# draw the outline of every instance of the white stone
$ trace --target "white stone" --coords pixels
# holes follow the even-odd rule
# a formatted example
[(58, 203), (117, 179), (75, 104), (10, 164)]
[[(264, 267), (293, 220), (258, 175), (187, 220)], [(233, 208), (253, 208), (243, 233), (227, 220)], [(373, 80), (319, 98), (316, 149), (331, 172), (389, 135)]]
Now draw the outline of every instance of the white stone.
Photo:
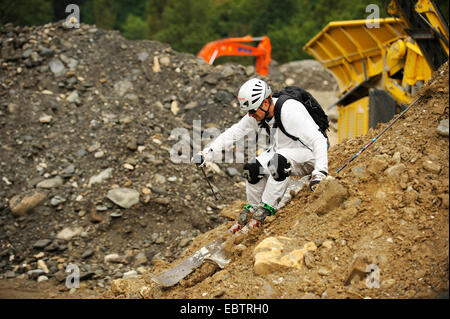
[(51, 122), (53, 118), (51, 117), (53, 116), (45, 114), (43, 115), (39, 118), (39, 122), (45, 124), (47, 124)]
[(102, 158), (104, 156), (104, 152), (103, 151), (99, 151), (95, 153), (94, 156), (94, 157), (98, 159), (98, 158)]
[(137, 274), (138, 275), (136, 271), (134, 270), (130, 271), (129, 271), (123, 274), (123, 279), (137, 278)]
[(382, 200), (386, 199), (386, 195), (387, 197), (386, 193), (380, 190), (378, 190), (375, 196), (377, 199)]
[(104, 257), (104, 262), (109, 263), (118, 263), (122, 262), (122, 258), (116, 253), (112, 253), (114, 254), (109, 254)]
[(39, 183), (38, 183), (36, 187), (41, 188), (49, 189), (58, 187), (63, 185), (63, 180), (60, 176), (56, 176), (56, 177), (42, 181)]
[(155, 56), (153, 60), (153, 68), (152, 66), (153, 72), (158, 73), (161, 71), (160, 65), (159, 62), (158, 57)]
[(148, 58), (149, 54), (146, 52), (140, 52), (138, 56), (138, 59), (142, 62), (143, 62)]
[(38, 277), (37, 282), (40, 282), (38, 283), (45, 281), (49, 280), (47, 279), (49, 278), (43, 275), (42, 275)]
[(153, 137), (152, 142), (158, 145), (161, 145), (163, 143), (158, 139), (154, 138)]
[(52, 72), (54, 73), (55, 77), (58, 77), (62, 76), (66, 73), (66, 69), (64, 65), (60, 60), (55, 58), (49, 62), (49, 65)]
[(287, 78), (285, 81), (285, 84), (288, 86), (292, 86), (295, 82), (295, 80), (291, 78)]
[(170, 58), (166, 56), (162, 56), (164, 57), (161, 57), (160, 62), (160, 64), (165, 66), (169, 66), (170, 62)]
[(77, 91), (76, 90), (72, 92), (71, 92), (67, 98), (66, 99), (67, 101), (71, 103), (75, 102), (79, 102), (79, 96)]
[(120, 81), (116, 83), (115, 82), (114, 88), (115, 92), (120, 96), (122, 96), (128, 91), (133, 88), (133, 84), (129, 81), (127, 80), (123, 80), (125, 81)]
[(67, 227), (60, 231), (56, 236), (57, 239), (61, 239), (64, 240), (69, 241), (73, 238), (80, 235), (83, 231), (83, 228), (79, 227)]
[(437, 128), (437, 131), (440, 135), (448, 137), (449, 135), (449, 119), (444, 119), (446, 120), (442, 120)]
[(166, 183), (166, 179), (165, 176), (164, 176), (160, 174), (156, 173), (153, 177), (153, 181), (157, 184), (162, 184)]
[(113, 169), (114, 168), (107, 168), (97, 175), (94, 176), (90, 178), (88, 185), (88, 187), (91, 187), (92, 184), (99, 183), (103, 182), (103, 181), (111, 176)]
[(134, 166), (130, 164), (126, 163), (123, 165), (124, 168), (130, 170), (134, 170)]
[(139, 201), (139, 194), (140, 193), (135, 190), (127, 188), (115, 188), (117, 189), (113, 189), (108, 192), (107, 197), (109, 199), (113, 202), (121, 207), (125, 208), (129, 208), (138, 203)]
[(178, 105), (178, 102), (176, 101), (172, 101), (170, 108), (173, 115), (177, 115), (180, 109)]
[(331, 240), (327, 240), (323, 242), (322, 245), (324, 247), (328, 249), (331, 249), (332, 247), (333, 242)]
[(46, 264), (43, 260), (38, 260), (37, 264), (38, 268), (43, 270), (45, 273), (49, 273), (49, 270)]

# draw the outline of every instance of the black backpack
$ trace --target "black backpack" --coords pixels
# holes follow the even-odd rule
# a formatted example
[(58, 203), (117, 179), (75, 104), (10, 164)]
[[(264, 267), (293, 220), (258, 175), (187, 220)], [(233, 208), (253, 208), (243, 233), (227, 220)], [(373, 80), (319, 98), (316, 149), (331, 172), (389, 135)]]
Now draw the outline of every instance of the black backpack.
[(326, 132), (329, 127), (329, 122), (328, 117), (321, 106), (317, 101), (310, 93), (303, 89), (299, 87), (293, 86), (287, 86), (282, 90), (273, 94), (273, 97), (278, 98), (278, 99), (275, 105), (274, 115), (275, 117), (275, 125), (281, 129), (284, 134), (291, 138), (295, 140), (299, 140), (298, 138), (288, 133), (283, 126), (281, 122), (281, 108), (285, 101), (289, 99), (294, 99), (302, 103), (315, 122), (319, 127), (319, 131), (328, 139)]

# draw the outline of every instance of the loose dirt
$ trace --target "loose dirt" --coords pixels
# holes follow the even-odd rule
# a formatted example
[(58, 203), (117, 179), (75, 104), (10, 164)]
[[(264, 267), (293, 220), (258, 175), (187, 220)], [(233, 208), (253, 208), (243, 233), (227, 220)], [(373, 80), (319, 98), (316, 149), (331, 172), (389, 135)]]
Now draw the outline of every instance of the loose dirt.
[[(67, 29), (59, 22), (35, 27), (4, 25), (0, 30), (0, 285), (2, 296), (49, 298), (53, 296), (45, 287), (52, 287), (58, 297), (99, 296), (108, 289), (113, 280), (141, 274), (153, 267), (153, 261), (172, 262), (182, 255), (195, 237), (228, 221), (218, 213), (233, 200), (245, 198), (245, 189), (241, 172), (242, 164), (221, 163), (206, 170), (208, 178), (222, 197), (216, 202), (201, 172), (188, 162), (192, 153), (193, 131), (204, 133), (207, 128), (223, 131), (239, 119), (236, 96), (239, 86), (250, 77), (256, 76), (255, 67), (230, 64), (210, 66), (196, 56), (173, 51), (168, 45), (152, 41), (128, 41), (115, 31), (107, 31), (83, 23), (79, 29)], [(271, 67), (268, 82), (277, 90), (288, 84), (298, 84), (327, 96), (335, 96), (335, 81), (316, 61), (309, 61), (301, 68), (286, 65), (281, 73), (276, 66)], [(121, 207), (108, 198), (108, 192), (116, 188), (126, 188), (139, 194), (139, 201), (128, 208)], [(71, 265), (77, 266), (81, 276), (80, 288), (71, 290), (64, 284), (68, 275), (65, 271)], [(185, 146), (187, 163), (174, 163), (171, 159), (171, 151), (177, 143)], [(190, 136), (184, 144), (175, 130), (183, 130)], [(313, 67), (318, 78), (304, 83), (305, 76), (312, 74)], [(200, 131), (193, 127), (193, 120), (201, 120)]]
[[(295, 198), (261, 229), (256, 230), (248, 236), (234, 240), (234, 244), (245, 245), (245, 250), (235, 249), (231, 263), (222, 270), (206, 265), (190, 275), (203, 280), (193, 285), (187, 284), (189, 277), (178, 285), (167, 289), (162, 289), (153, 284), (148, 275), (134, 281), (117, 280), (105, 297), (125, 297), (127, 292), (148, 298), (436, 298), (448, 296), (448, 246), (449, 230), (448, 155), (449, 145), (448, 136), (441, 136), (436, 129), (442, 120), (448, 119), (449, 96), (448, 91), (448, 62), (435, 73), (433, 78), (420, 92), (421, 100), (378, 140), (340, 173), (336, 174), (336, 170), (355, 154), (388, 124), (381, 124), (365, 136), (347, 140), (331, 148), (329, 152), (330, 179), (321, 183), (320, 188), (313, 194), (305, 187)], [(300, 247), (307, 242), (314, 242), (318, 249), (306, 257), (304, 268), (278, 271), (265, 275), (255, 275), (253, 267), (255, 246), (269, 236), (283, 236), (293, 239), (295, 246)], [(222, 226), (196, 238), (188, 252), (193, 252), (213, 238), (217, 238), (230, 225)], [(336, 182), (345, 189), (345, 197), (339, 200), (330, 201), (327, 192), (333, 192)], [(155, 267), (154, 274), (171, 265), (164, 264)]]
[[(189, 164), (176, 164), (170, 161), (170, 149), (177, 141), (171, 135), (173, 128), (184, 128), (192, 133), (192, 120), (201, 119), (204, 127), (227, 128), (238, 119), (236, 97), (239, 86), (254, 74), (254, 68), (230, 64), (209, 66), (194, 56), (176, 52), (166, 45), (150, 41), (125, 41), (120, 34), (85, 25), (78, 30), (67, 31), (60, 23), (31, 28), (7, 25), (1, 30), (0, 109), (1, 146), (0, 217), (0, 298), (390, 298), (433, 298), (448, 294), (448, 239), (449, 235), (448, 136), (441, 136), (436, 129), (441, 121), (448, 118), (448, 62), (444, 65), (422, 89), (420, 101), (378, 140), (340, 173), (334, 173), (388, 124), (381, 124), (365, 136), (346, 140), (329, 149), (329, 177), (313, 194), (306, 187), (262, 227), (245, 236), (226, 239), (231, 261), (223, 270), (208, 262), (171, 289), (161, 289), (149, 277), (172, 266), (210, 241), (221, 237), (232, 223), (226, 213), (244, 206), (245, 191), (240, 164), (223, 163), (208, 170), (208, 177), (223, 197), (215, 202), (201, 173)], [(318, 249), (305, 255), (303, 267), (256, 275), (254, 271), (254, 247), (270, 236), (286, 236), (294, 249), (312, 241)], [(329, 73), (317, 69), (317, 62), (302, 62), (303, 74), (291, 71), (299, 65), (272, 68), (268, 80), (277, 91), (287, 84), (297, 84), (316, 92), (325, 108), (332, 103), (337, 88)], [(59, 176), (63, 183), (46, 190), (46, 200), (21, 216), (13, 216), (10, 205), (12, 197), (37, 190), (40, 182)], [(139, 203), (130, 208), (121, 208), (106, 198), (107, 191), (118, 187), (132, 188), (139, 193)], [(79, 265), (83, 278), (78, 289), (67, 289), (65, 268), (71, 264)], [(109, 168), (113, 169), (110, 177), (88, 188), (90, 178)], [(58, 233), (71, 227), (79, 227), (83, 231), (65, 239), (58, 239)], [(41, 267), (43, 261), (49, 272), (31, 273)], [(112, 253), (119, 255), (110, 263)]]

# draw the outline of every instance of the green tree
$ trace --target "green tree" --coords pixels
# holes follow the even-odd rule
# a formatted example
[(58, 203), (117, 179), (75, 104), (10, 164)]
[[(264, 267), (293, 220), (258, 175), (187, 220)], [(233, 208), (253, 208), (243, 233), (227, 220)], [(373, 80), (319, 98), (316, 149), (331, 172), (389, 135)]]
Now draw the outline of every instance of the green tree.
[(298, 10), (298, 0), (283, 0), (279, 1), (267, 0), (247, 0), (243, 2), (242, 7), (247, 16), (246, 22), (249, 24), (251, 33), (256, 36), (259, 35), (266, 34), (272, 25), (284, 25), (288, 24), (293, 16)]
[(170, 43), (174, 49), (187, 52), (196, 53), (202, 48), (204, 44), (212, 40), (216, 39), (217, 35), (212, 32), (211, 28), (208, 27), (208, 14), (212, 11), (211, 4), (211, 0), (186, 0), (182, 1), (174, 0), (169, 0), (168, 4), (165, 8), (163, 14), (163, 19), (162, 30), (154, 35), (153, 39), (163, 42)]
[(132, 40), (140, 39), (144, 39), (148, 38), (148, 30), (147, 23), (140, 17), (136, 16), (132, 14), (129, 14), (127, 18), (125, 23), (122, 25), (123, 35), (126, 38)]
[(0, 25), (2, 25), (10, 22), (16, 25), (42, 25), (51, 22), (53, 18), (53, 9), (50, 0), (7, 0), (0, 2)]
[(114, 9), (116, 13), (116, 19), (115, 28), (122, 30), (122, 26), (127, 22), (128, 17), (131, 15), (138, 17), (145, 21), (146, 19), (146, 0), (116, 0), (116, 2)]
[(116, 21), (116, 6), (117, 2), (113, 2), (106, 0), (93, 0), (93, 11), (96, 25), (101, 28), (106, 29), (113, 29), (115, 25)]
[(240, 0), (231, 0), (229, 1), (225, 1), (216, 5), (213, 9), (209, 18), (210, 23), (209, 24), (210, 28), (212, 28), (213, 32), (222, 38), (233, 36), (236, 37), (246, 35), (251, 33), (250, 28), (248, 22), (249, 14), (244, 10), (243, 5), (244, 1)]
[(80, 6), (80, 20), (82, 23), (91, 24), (95, 24), (97, 25), (95, 18), (94, 9), (94, 0), (85, 0)]
[[(127, 39), (151, 39), (169, 43), (174, 49), (195, 54), (208, 42), (222, 38), (243, 36), (248, 34), (254, 36), (268, 35), (271, 40), (272, 46), (272, 58), (282, 63), (297, 59), (312, 58), (301, 48), (331, 21), (364, 19), (372, 12), (366, 12), (367, 5), (374, 4), (379, 5), (381, 17), (386, 17), (385, 5), (389, 0), (229, 0), (72, 0), (1, 0), (0, 5), (0, 24), (11, 22), (16, 25), (38, 25), (66, 18), (65, 8), (70, 2), (79, 5), (81, 22), (89, 24), (96, 24), (99, 28), (120, 30)], [(448, 22), (449, 0), (435, 0)], [(221, 58), (218, 62), (232, 61), (253, 62), (248, 57)]]
[(167, 4), (167, 0), (147, 0), (145, 10), (146, 14), (146, 18), (148, 29), (150, 35), (156, 34), (157, 32), (161, 31), (163, 24), (163, 18), (162, 16)]

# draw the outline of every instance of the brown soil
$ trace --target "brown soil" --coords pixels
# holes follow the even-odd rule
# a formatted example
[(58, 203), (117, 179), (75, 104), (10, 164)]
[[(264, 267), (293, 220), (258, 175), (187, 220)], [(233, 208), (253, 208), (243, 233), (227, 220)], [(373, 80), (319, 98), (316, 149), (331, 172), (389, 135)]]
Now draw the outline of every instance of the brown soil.
[[(7, 24), (0, 28), (0, 292), (3, 297), (50, 298), (55, 294), (62, 298), (101, 296), (114, 279), (121, 278), (129, 271), (140, 273), (153, 268), (154, 259), (168, 264), (181, 257), (193, 238), (226, 222), (226, 218), (219, 215), (220, 210), (234, 200), (245, 198), (241, 163), (219, 163), (215, 171), (206, 169), (208, 178), (221, 194), (216, 202), (201, 172), (192, 164), (176, 164), (169, 159), (169, 150), (179, 141), (170, 136), (174, 128), (185, 128), (192, 137), (193, 120), (202, 119), (202, 130), (213, 127), (223, 131), (239, 118), (236, 96), (239, 86), (250, 77), (256, 76), (254, 66), (245, 67), (237, 64), (209, 65), (194, 55), (176, 52), (166, 44), (153, 41), (127, 41), (116, 31), (107, 31), (83, 23), (79, 29), (67, 29), (59, 22), (33, 27), (24, 27)], [(274, 90), (278, 90), (290, 82), (322, 94), (318, 99), (333, 97), (336, 85), (331, 75), (315, 61), (305, 61), (302, 67), (286, 65), (281, 73), (276, 66), (271, 67), (268, 79)], [(43, 190), (46, 194), (45, 200), (20, 216), (13, 215), (11, 208), (15, 202), (36, 191), (40, 182), (56, 176), (62, 177), (62, 185)], [(139, 203), (129, 208), (121, 208), (105, 196), (114, 187), (127, 187), (139, 192)], [(70, 263), (77, 265), (83, 278), (80, 289), (70, 291), (65, 285), (66, 269)], [(83, 229), (83, 233), (66, 240), (56, 238), (58, 233), (69, 226)], [(108, 168), (113, 170), (110, 178), (89, 187), (89, 179)], [(40, 267), (38, 262), (46, 264), (48, 281), (36, 282), (38, 276), (28, 274)], [(118, 254), (122, 262), (106, 263), (104, 257), (111, 254)], [(61, 74), (53, 68), (56, 61), (63, 70)], [(47, 241), (46, 246), (34, 247), (38, 241)]]
[[(306, 188), (302, 189), (293, 200), (262, 228), (233, 241), (246, 246), (245, 251), (235, 249), (230, 264), (222, 270), (208, 266), (202, 267), (176, 286), (166, 289), (159, 288), (145, 275), (135, 280), (116, 280), (104, 297), (125, 297), (130, 293), (146, 298), (434, 298), (448, 295), (449, 213), (449, 139), (437, 133), (436, 129), (442, 119), (449, 119), (448, 66), (447, 61), (421, 91), (419, 102), (362, 154), (337, 175), (336, 170), (355, 154), (388, 124), (381, 124), (365, 136), (347, 140), (331, 148), (329, 152), (329, 172), (346, 190), (344, 201), (322, 202), (330, 188), (325, 181), (314, 194)], [(254, 259), (253, 250), (258, 243), (270, 236), (284, 236), (293, 238), (298, 247), (309, 241), (315, 242), (318, 247), (308, 258), (308, 266), (300, 269), (281, 271), (265, 275), (255, 275), (253, 268)], [(189, 254), (224, 232), (229, 224), (219, 227), (196, 238), (188, 250)], [(379, 271), (379, 289), (367, 284), (367, 275), (361, 266), (375, 265)], [(172, 265), (158, 264), (150, 272), (156, 274)], [(203, 279), (192, 286), (184, 283), (194, 277)]]
[[(192, 165), (177, 165), (168, 160), (168, 150), (175, 142), (169, 138), (172, 128), (182, 127), (192, 130), (192, 120), (202, 118), (202, 126), (224, 129), (240, 118), (233, 105), (238, 87), (247, 78), (256, 75), (250, 69), (235, 65), (208, 66), (194, 56), (179, 53), (160, 43), (149, 41), (126, 41), (117, 33), (82, 25), (82, 29), (69, 31), (58, 23), (34, 28), (5, 26), (1, 29), (0, 108), (1, 147), (0, 158), (0, 298), (378, 298), (410, 298), (435, 297), (448, 290), (448, 159), (448, 138), (437, 134), (436, 129), (442, 119), (448, 119), (448, 62), (421, 91), (422, 99), (378, 140), (340, 173), (335, 172), (388, 124), (383, 124), (365, 136), (347, 140), (329, 149), (329, 171), (334, 180), (324, 181), (314, 194), (305, 188), (262, 227), (245, 236), (226, 239), (231, 261), (223, 270), (207, 262), (176, 286), (168, 289), (160, 288), (148, 277), (172, 266), (210, 241), (221, 237), (232, 223), (220, 210), (239, 210), (246, 198), (241, 176), (224, 173), (227, 168), (242, 168), (239, 164), (219, 164), (220, 173), (208, 172), (209, 179), (221, 190), (222, 199), (215, 202), (203, 177)], [(254, 275), (254, 247), (268, 236), (293, 237), (292, 246), (299, 247), (312, 240), (319, 249), (305, 257), (307, 263), (302, 269), (281, 271), (265, 275)], [(291, 78), (298, 85), (303, 84), (332, 101), (336, 87), (326, 72), (302, 82), (316, 64), (308, 62), (298, 74), (287, 68), (272, 68), (268, 80), (277, 91)], [(34, 189), (41, 180), (61, 174), (65, 184), (48, 191), (47, 201), (21, 217), (12, 216), (8, 200)], [(128, 209), (120, 208), (104, 197), (113, 186), (136, 188), (140, 193), (140, 203)], [(80, 288), (70, 291), (64, 286), (64, 267), (74, 262), (88, 278), (80, 283)], [(49, 280), (38, 283), (26, 273), (38, 268), (36, 255), (41, 252), (50, 272), (46, 274)], [(363, 267), (376, 264), (380, 272), (380, 288), (368, 288)], [(57, 233), (68, 226), (81, 226), (86, 234), (67, 241), (55, 239)], [(111, 178), (90, 188), (86, 185), (90, 177), (109, 167), (115, 169)], [(49, 68), (49, 62), (56, 58), (63, 61), (68, 72), (57, 79)], [(115, 252), (124, 257), (123, 263), (106, 264), (103, 257)], [(40, 239), (51, 239), (50, 249), (37, 249), (32, 246)], [(341, 198), (330, 196), (336, 181), (346, 192)], [(89, 149), (96, 142), (105, 155), (97, 159)], [(140, 268), (137, 279), (120, 279), (124, 273)], [(57, 195), (67, 200), (55, 206), (49, 201)], [(155, 58), (164, 61), (159, 72), (153, 71)], [(42, 54), (41, 46), (53, 49), (53, 57)], [(42, 114), (52, 115), (51, 123), (40, 123)], [(70, 102), (67, 98), (75, 90), (80, 99)], [(120, 91), (124, 81), (131, 86), (125, 94)], [(172, 111), (173, 102), (178, 102), (179, 113)], [(121, 218), (111, 218), (110, 213), (123, 213)], [(147, 256), (143, 262), (136, 261), (138, 254)], [(73, 58), (79, 64), (69, 71)], [(124, 169), (124, 164), (132, 165), (134, 170)], [(75, 168), (67, 174), (67, 167), (72, 164)], [(175, 183), (167, 180), (175, 175)], [(142, 60), (142, 52), (149, 56)]]

